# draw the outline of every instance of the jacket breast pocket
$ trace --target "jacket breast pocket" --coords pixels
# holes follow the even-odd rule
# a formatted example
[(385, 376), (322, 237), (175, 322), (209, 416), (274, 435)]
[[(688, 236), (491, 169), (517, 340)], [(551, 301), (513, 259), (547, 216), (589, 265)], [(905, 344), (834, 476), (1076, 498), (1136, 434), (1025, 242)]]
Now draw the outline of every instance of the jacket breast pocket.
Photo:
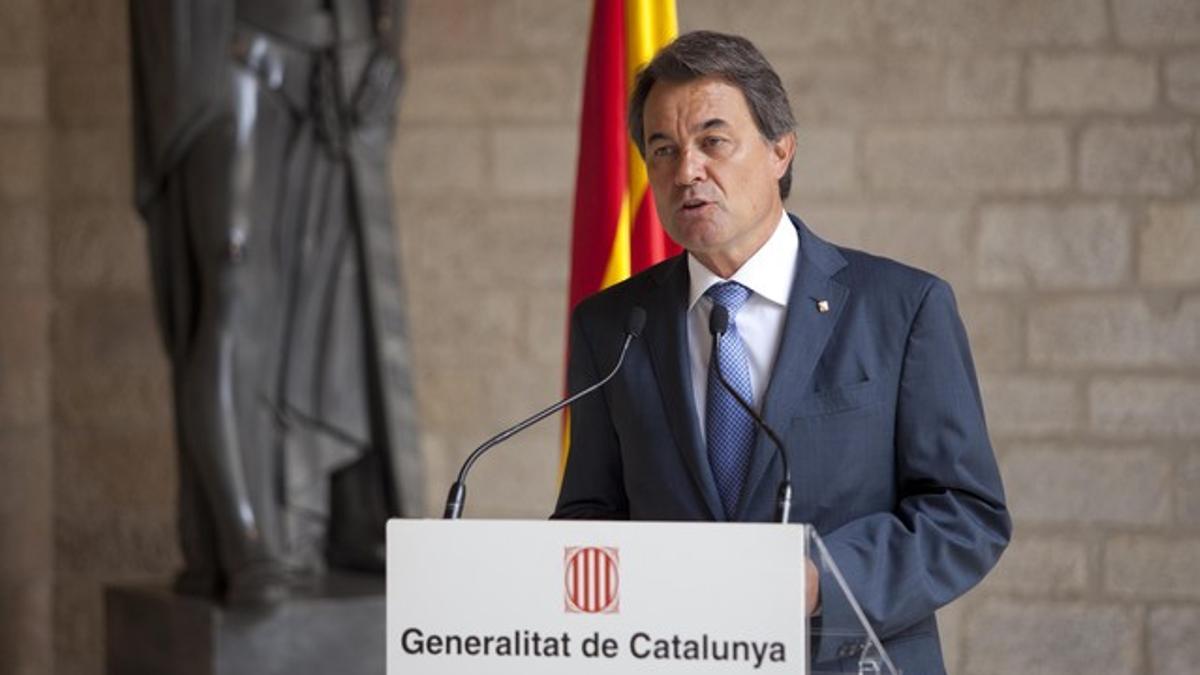
[(808, 418), (832, 415), (867, 407), (879, 402), (881, 399), (880, 384), (871, 380), (861, 382), (809, 394), (802, 401), (798, 418)]

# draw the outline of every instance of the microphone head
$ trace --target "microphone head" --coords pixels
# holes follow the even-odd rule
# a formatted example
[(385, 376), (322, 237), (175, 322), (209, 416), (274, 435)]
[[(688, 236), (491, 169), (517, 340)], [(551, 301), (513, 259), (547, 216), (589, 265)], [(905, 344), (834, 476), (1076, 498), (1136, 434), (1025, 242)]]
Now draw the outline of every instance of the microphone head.
[(709, 326), (710, 334), (717, 336), (724, 335), (728, 328), (729, 322), (729, 314), (727, 308), (719, 304), (714, 304), (711, 309)]
[(626, 333), (635, 338), (639, 337), (644, 327), (646, 319), (646, 312), (641, 306), (634, 306), (630, 311), (627, 322)]

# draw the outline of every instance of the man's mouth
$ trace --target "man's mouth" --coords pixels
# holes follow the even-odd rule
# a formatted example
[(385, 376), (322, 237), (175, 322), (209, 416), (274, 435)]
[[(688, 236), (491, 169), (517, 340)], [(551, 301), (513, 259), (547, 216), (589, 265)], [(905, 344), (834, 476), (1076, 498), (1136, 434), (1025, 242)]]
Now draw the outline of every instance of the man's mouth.
[(681, 202), (680, 210), (685, 212), (697, 210), (711, 203), (705, 200), (697, 199), (688, 199)]

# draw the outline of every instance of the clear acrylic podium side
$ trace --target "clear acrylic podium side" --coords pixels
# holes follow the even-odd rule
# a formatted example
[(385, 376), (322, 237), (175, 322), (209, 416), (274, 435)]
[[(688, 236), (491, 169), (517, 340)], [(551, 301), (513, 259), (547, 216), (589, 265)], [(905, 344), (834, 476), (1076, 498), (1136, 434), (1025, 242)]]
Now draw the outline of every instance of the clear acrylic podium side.
[(857, 675), (902, 675), (901, 671), (896, 668), (846, 583), (844, 578), (821, 538), (811, 526), (806, 526), (809, 555), (817, 567), (821, 578), (834, 578), (838, 590), (857, 618), (857, 626), (832, 628), (823, 626), (819, 621), (810, 622), (812, 635), (821, 640), (833, 640), (836, 644), (845, 646), (837, 651), (837, 659), (814, 662), (810, 675), (852, 674)]

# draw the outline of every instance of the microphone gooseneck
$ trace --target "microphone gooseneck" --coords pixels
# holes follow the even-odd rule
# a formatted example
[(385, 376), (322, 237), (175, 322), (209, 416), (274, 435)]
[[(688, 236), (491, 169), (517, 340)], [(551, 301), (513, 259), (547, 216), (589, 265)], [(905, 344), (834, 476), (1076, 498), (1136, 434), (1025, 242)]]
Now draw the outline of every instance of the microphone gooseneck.
[(787, 455), (781, 440), (775, 432), (749, 403), (726, 379), (719, 362), (719, 340), (728, 331), (729, 317), (728, 309), (724, 305), (713, 304), (710, 314), (709, 329), (713, 339), (712, 350), (713, 368), (720, 384), (752, 418), (758, 427), (764, 431), (772, 441), (781, 460), (783, 475), (777, 492), (776, 507), (776, 521), (785, 524), (789, 522), (792, 498), (791, 474)]
[(458, 473), (457, 478), (450, 488), (443, 515), (444, 519), (459, 519), (462, 513), (466, 496), (466, 478), (475, 461), (490, 448), (505, 441), (531, 426), (600, 388), (614, 377), (622, 366), (628, 349), (632, 341), (640, 335), (646, 320), (646, 312), (639, 306), (635, 306), (631, 310), (627, 319), (624, 340), (616, 364), (604, 378), (583, 390), (547, 407), (522, 421), (490, 438), (474, 450), (465, 460)]

